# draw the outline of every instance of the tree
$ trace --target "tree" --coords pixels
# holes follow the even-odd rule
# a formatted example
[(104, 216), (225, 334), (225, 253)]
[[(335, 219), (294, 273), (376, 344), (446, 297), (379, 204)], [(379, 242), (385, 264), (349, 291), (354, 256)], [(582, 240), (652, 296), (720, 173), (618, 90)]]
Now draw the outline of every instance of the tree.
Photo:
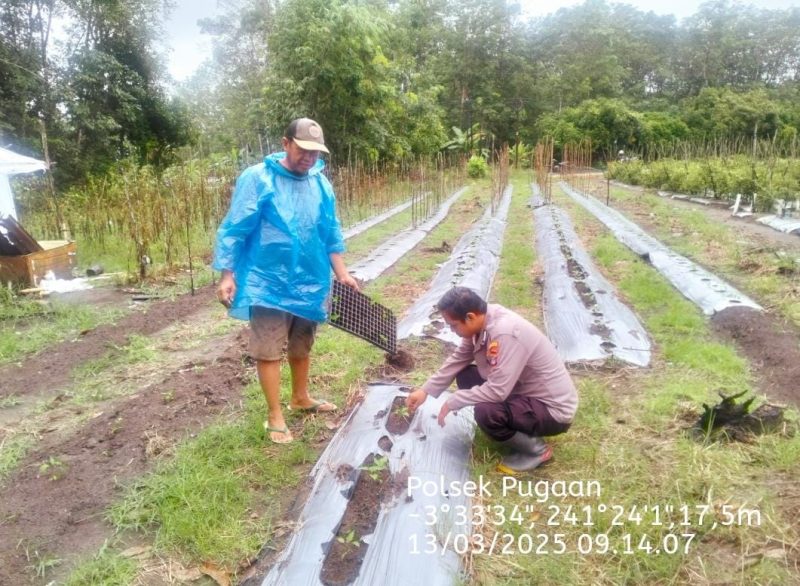
[(410, 153), (410, 145), (399, 130), (398, 124), (407, 118), (404, 113), (411, 106), (420, 104), (412, 98), (402, 99), (396, 70), (384, 52), (384, 43), (390, 41), (392, 28), (387, 13), (378, 6), (369, 6), (336, 0), (288, 0), (278, 12), (275, 30), (269, 40), (270, 51), (274, 60), (270, 70), (265, 95), (269, 110), (268, 119), (273, 135), (280, 136), (286, 124), (293, 118), (305, 115), (318, 119), (326, 130), (326, 139), (336, 157), (356, 156), (373, 162), (383, 157), (394, 158)]
[(200, 21), (202, 32), (213, 37), (213, 58), (179, 89), (183, 100), (190, 104), (195, 123), (201, 131), (200, 139), (204, 152), (238, 150), (246, 159), (261, 157), (276, 145), (270, 141), (267, 125), (269, 112), (264, 92), (270, 61), (268, 41), (275, 23), (275, 2), (271, 0), (228, 0), (225, 12), (216, 18)]
[(697, 138), (753, 136), (771, 139), (782, 125), (781, 120), (782, 106), (770, 99), (766, 91), (761, 89), (738, 93), (726, 88), (706, 88), (701, 91), (698, 96), (685, 100), (685, 119), (693, 134)]
[(539, 134), (553, 136), (557, 148), (569, 142), (576, 143), (585, 138), (591, 139), (594, 155), (603, 158), (609, 158), (616, 155), (617, 149), (637, 148), (641, 143), (643, 130), (639, 115), (627, 108), (624, 103), (618, 100), (598, 99), (585, 101), (576, 107), (567, 109), (558, 114), (553, 114), (542, 118), (538, 128)]

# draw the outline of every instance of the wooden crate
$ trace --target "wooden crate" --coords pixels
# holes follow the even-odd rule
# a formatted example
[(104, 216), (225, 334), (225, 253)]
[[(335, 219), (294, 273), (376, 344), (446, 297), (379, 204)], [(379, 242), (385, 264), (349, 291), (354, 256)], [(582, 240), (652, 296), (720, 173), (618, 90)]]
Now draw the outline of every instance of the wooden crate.
[(0, 282), (4, 283), (9, 282), (26, 286), (36, 287), (47, 272), (52, 271), (56, 277), (63, 279), (73, 278), (72, 269), (77, 265), (76, 250), (76, 243), (60, 240), (58, 241), (39, 241), (44, 250), (17, 256), (0, 256)]

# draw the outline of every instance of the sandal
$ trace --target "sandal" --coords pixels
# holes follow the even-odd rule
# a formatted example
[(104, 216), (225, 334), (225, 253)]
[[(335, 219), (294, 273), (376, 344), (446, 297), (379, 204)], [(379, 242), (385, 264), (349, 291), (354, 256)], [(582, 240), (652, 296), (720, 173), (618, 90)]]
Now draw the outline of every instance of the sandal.
[[(287, 444), (292, 442), (294, 438), (286, 425), (282, 428), (270, 427), (268, 421), (265, 421), (263, 425), (268, 439), (275, 444)], [(274, 434), (282, 434), (282, 437), (276, 438)]]

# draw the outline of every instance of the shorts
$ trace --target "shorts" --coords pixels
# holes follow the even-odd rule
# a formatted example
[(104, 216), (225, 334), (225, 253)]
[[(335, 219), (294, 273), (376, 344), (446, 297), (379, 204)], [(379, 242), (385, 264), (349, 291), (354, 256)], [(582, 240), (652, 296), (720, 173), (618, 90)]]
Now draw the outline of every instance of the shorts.
[(308, 357), (314, 342), (317, 323), (277, 309), (255, 306), (251, 306), (250, 325), (251, 329), (249, 351), (252, 358), (256, 360), (269, 361), (281, 360), (285, 349), (289, 359)]

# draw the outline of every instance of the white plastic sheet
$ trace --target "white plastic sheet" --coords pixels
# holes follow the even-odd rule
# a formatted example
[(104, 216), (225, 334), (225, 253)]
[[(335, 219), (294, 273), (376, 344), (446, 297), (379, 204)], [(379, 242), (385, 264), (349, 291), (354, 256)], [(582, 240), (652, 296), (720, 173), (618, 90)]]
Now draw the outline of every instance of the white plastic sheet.
[(460, 198), (468, 188), (464, 187), (457, 191), (443, 202), (436, 214), (417, 227), (408, 229), (387, 240), (374, 250), (365, 258), (349, 266), (351, 275), (363, 282), (368, 282), (373, 280), (394, 264), (420, 242), (432, 230), (445, 219), (451, 206)]
[[(603, 361), (611, 357), (638, 366), (648, 366), (651, 357), (650, 344), (646, 331), (631, 310), (619, 301), (611, 284), (599, 273), (582, 247), (566, 214), (554, 205), (534, 209), (538, 257), (544, 268), (544, 286), (543, 295), (544, 319), (548, 335), (564, 362)], [(585, 276), (580, 280), (584, 288), (584, 297), (594, 299), (593, 307), (587, 307), (576, 287), (574, 277), (569, 275), (568, 259), (561, 247), (567, 247), (572, 261)]]
[(561, 189), (606, 225), (620, 241), (636, 253), (647, 260), (687, 298), (700, 307), (707, 316), (730, 307), (744, 306), (762, 310), (757, 303), (712, 273), (673, 251), (646, 233), (639, 227), (620, 213), (589, 196), (579, 193), (564, 182), (559, 182)]
[[(384, 435), (391, 436), (384, 427), (393, 398), (406, 393), (399, 385), (371, 385), (363, 403), (353, 412), (330, 443), (311, 472), (312, 485), (309, 496), (298, 520), (298, 527), (281, 557), (262, 582), (263, 586), (321, 586), (320, 575), (326, 552), (326, 545), (333, 539), (348, 503), (345, 495), (351, 482), (339, 480), (336, 473), (340, 466), (347, 465), (357, 468), (369, 454), (381, 452), (377, 441)], [(411, 501), (403, 494), (381, 509), (375, 531), (368, 539), (369, 547), (358, 577), (352, 584), (363, 586), (405, 586), (421, 584), (433, 586), (451, 586), (456, 583), (460, 572), (459, 557), (452, 551), (425, 551), (426, 536), (443, 528), (426, 525), (425, 506), (433, 506), (441, 510), (442, 495), (438, 493), (428, 496), (416, 490)], [(470, 408), (460, 410), (456, 416), (449, 416), (445, 428), (439, 427), (436, 417), (446, 394), (436, 398), (429, 397), (414, 416), (409, 430), (401, 436), (391, 437), (393, 445), (388, 455), (390, 471), (395, 474), (404, 471), (421, 481), (466, 482), (469, 478), (467, 462), (474, 434), (474, 422)], [(469, 506), (467, 496), (448, 495), (445, 500), (453, 512), (457, 506)], [(451, 522), (447, 529), (454, 534), (470, 535), (469, 524)]]
[(800, 235), (800, 219), (796, 218), (783, 218), (773, 215), (768, 215), (757, 219), (756, 221), (783, 233)]
[(413, 336), (428, 335), (457, 345), (461, 339), (440, 320), (435, 306), (444, 293), (455, 286), (469, 287), (483, 297), (487, 297), (499, 264), (508, 211), (511, 199), (512, 187), (508, 186), (505, 190), (493, 217), (489, 208), (483, 216), (459, 241), (453, 251), (451, 256), (441, 267), (427, 292), (415, 302), (398, 325), (398, 340)]
[(410, 200), (392, 208), (385, 212), (366, 219), (350, 227), (342, 232), (344, 240), (346, 240), (355, 236), (403, 211), (412, 205), (412, 201)]

